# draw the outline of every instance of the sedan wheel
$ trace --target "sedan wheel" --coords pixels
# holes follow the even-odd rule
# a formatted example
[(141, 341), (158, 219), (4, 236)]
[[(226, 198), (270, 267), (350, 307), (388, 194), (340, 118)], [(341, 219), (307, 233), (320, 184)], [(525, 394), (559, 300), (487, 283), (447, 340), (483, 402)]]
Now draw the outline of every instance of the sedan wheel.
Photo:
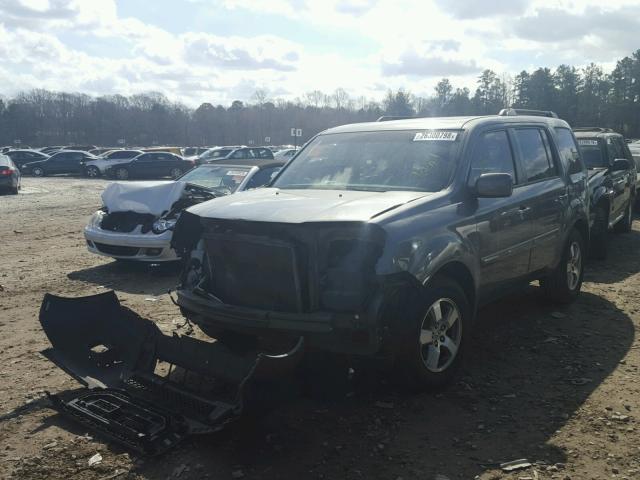
[(423, 363), (430, 372), (437, 373), (444, 371), (452, 364), (456, 357), (461, 343), (462, 335), (462, 325), (460, 311), (453, 300), (446, 298), (440, 298), (432, 304), (422, 321), (419, 339), (420, 349)]
[(173, 168), (172, 170), (171, 168), (170, 174), (171, 178), (175, 179), (182, 175), (182, 170), (179, 168)]
[(91, 178), (96, 178), (100, 176), (100, 172), (98, 168), (94, 166), (89, 166), (88, 168), (87, 166), (86, 172), (87, 176)]
[(44, 170), (40, 167), (34, 167), (32, 171), (32, 174), (37, 177), (41, 177), (44, 176)]
[(127, 180), (129, 177), (129, 173), (127, 169), (125, 168), (117, 168), (115, 172), (115, 177), (120, 180)]

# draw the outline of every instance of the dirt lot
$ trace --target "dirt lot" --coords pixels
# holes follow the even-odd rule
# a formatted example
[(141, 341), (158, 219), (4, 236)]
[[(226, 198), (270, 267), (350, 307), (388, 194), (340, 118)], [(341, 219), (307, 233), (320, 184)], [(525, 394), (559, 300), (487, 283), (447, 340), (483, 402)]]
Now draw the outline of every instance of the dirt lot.
[[(162, 330), (183, 329), (180, 315), (165, 293), (175, 283), (175, 268), (126, 267), (87, 253), (81, 231), (88, 217), (99, 205), (99, 195), (106, 182), (64, 178), (26, 179), (20, 197), (0, 196), (0, 233), (2, 257), (0, 271), (0, 479), (197, 479), (201, 478), (436, 479), (474, 478), (569, 479), (640, 478), (640, 346), (634, 335), (640, 320), (638, 286), (640, 282), (640, 223), (632, 234), (612, 236), (610, 260), (590, 263), (581, 299), (569, 308), (560, 310), (543, 302), (536, 287), (482, 310), (467, 361), (459, 381), (441, 394), (408, 395), (390, 387), (382, 380), (366, 382), (363, 387), (322, 379), (310, 395), (287, 395), (281, 407), (262, 419), (241, 421), (219, 434), (191, 439), (161, 458), (140, 458), (96, 437), (55, 413), (42, 398), (44, 390), (56, 392), (78, 388), (78, 384), (38, 354), (49, 344), (36, 319), (44, 292), (77, 296), (115, 289), (126, 305), (158, 322)], [(508, 474), (495, 467), (499, 462), (527, 458), (533, 466)], [(91, 468), (86, 461), (98, 452), (104, 460)]]

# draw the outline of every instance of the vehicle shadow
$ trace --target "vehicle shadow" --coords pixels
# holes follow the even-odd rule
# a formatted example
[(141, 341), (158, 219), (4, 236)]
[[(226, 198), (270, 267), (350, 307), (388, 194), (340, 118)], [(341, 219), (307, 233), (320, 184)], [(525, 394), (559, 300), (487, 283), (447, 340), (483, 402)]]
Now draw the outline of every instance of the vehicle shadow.
[(180, 262), (170, 262), (152, 265), (141, 262), (123, 262), (113, 261), (108, 263), (71, 272), (66, 276), (72, 280), (77, 280), (102, 286), (126, 293), (140, 293), (154, 295), (160, 295), (175, 287), (180, 269)]
[(606, 260), (602, 261), (594, 260), (590, 260), (585, 269), (585, 281), (606, 284), (613, 284), (624, 280), (640, 271), (640, 258), (638, 254), (640, 242), (640, 231), (634, 230), (628, 233), (610, 233), (608, 239), (609, 254)]
[[(453, 478), (472, 478), (495, 469), (499, 463), (524, 458), (550, 465), (567, 463), (569, 454), (550, 440), (579, 410), (585, 401), (616, 368), (633, 343), (634, 328), (630, 318), (609, 301), (590, 293), (583, 293), (575, 304), (560, 312), (544, 301), (537, 287), (532, 286), (524, 293), (490, 305), (481, 310), (464, 367), (457, 383), (440, 393), (411, 394), (401, 391), (384, 376), (357, 385), (342, 381), (339, 374), (309, 377), (319, 395), (292, 397), (272, 413), (260, 419), (249, 417), (217, 435), (194, 438), (161, 463), (149, 462), (137, 473), (148, 479), (165, 478), (167, 470), (188, 462), (199, 465), (205, 471), (229, 475), (240, 468), (247, 478), (434, 478), (438, 473)], [(585, 428), (599, 429), (596, 424)]]

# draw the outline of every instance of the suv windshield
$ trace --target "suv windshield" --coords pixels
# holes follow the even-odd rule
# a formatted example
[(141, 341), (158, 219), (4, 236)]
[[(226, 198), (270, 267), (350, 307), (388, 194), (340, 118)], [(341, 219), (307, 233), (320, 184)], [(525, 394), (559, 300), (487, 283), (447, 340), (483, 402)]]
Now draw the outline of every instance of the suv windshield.
[(207, 166), (201, 166), (188, 172), (177, 180), (214, 190), (228, 190), (232, 193), (239, 187), (251, 170), (251, 167)]
[(588, 169), (599, 168), (608, 168), (607, 160), (603, 154), (602, 147), (598, 139), (578, 138), (578, 143), (582, 157)]
[(280, 175), (272, 186), (284, 189), (321, 189), (383, 191), (419, 191), (436, 192), (444, 189), (449, 183), (456, 166), (458, 146), (462, 135), (462, 131), (422, 130), (405, 131), (387, 131), (329, 134), (316, 137), (292, 162)]

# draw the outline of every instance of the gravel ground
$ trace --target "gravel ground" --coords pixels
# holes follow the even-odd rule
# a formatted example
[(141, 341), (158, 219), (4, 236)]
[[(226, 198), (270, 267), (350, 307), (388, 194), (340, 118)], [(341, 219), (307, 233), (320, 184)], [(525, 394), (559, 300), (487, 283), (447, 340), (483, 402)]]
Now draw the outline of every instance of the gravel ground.
[[(307, 478), (330, 479), (499, 479), (636, 479), (640, 478), (640, 401), (638, 375), (640, 345), (634, 335), (640, 320), (638, 300), (640, 235), (639, 224), (631, 234), (612, 235), (610, 259), (589, 264), (582, 295), (575, 304), (562, 310), (544, 303), (536, 287), (482, 309), (467, 360), (458, 382), (439, 394), (408, 395), (386, 384), (382, 378), (354, 386), (311, 371), (313, 389), (304, 395), (290, 394), (277, 410), (262, 418), (242, 420), (219, 434), (193, 438), (160, 458), (141, 458), (96, 437), (54, 412), (42, 397), (44, 391), (58, 392), (76, 389), (79, 385), (38, 353), (49, 345), (36, 318), (45, 291), (74, 297), (115, 289), (126, 306), (157, 322), (165, 332), (183, 329), (180, 314), (165, 292), (175, 284), (176, 268), (127, 267), (86, 252), (81, 231), (90, 214), (98, 207), (105, 181), (67, 178), (25, 178), (21, 195), (0, 197), (0, 235), (3, 257), (0, 274), (0, 479), (192, 479), (209, 478), (288, 479)], [(532, 465), (511, 473), (501, 471), (499, 463), (524, 458)], [(87, 459), (99, 452), (104, 460), (89, 468)]]

